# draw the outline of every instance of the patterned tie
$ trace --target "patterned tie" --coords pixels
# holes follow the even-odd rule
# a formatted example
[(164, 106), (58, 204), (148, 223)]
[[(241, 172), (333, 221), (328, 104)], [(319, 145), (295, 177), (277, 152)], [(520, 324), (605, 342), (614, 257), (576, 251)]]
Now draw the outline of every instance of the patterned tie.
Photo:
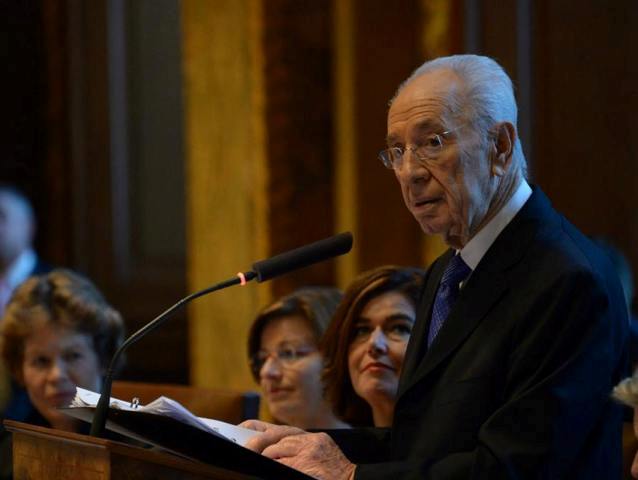
[(438, 289), (436, 294), (428, 337), (428, 348), (431, 345), (447, 317), (453, 304), (457, 298), (459, 293), (459, 284), (471, 274), (471, 268), (463, 261), (461, 255), (457, 254), (451, 259), (444, 272)]

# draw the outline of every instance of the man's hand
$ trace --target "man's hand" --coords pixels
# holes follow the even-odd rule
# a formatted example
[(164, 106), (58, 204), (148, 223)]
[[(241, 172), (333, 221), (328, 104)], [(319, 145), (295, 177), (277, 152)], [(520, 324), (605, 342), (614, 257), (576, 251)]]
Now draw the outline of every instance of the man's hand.
[(268, 447), (263, 450), (263, 455), (276, 460), (286, 465), (301, 471), (315, 478), (329, 480), (348, 480), (354, 477), (355, 465), (348, 460), (330, 437), (324, 433), (304, 433), (285, 437), (277, 443)]
[(258, 421), (250, 420), (240, 424), (240, 426), (263, 432), (262, 435), (253, 437), (247, 442), (246, 447), (303, 472), (308, 475), (323, 480), (349, 480), (354, 478), (355, 465), (348, 460), (330, 437), (324, 433), (306, 433), (302, 430), (294, 427), (274, 425)]
[(304, 430), (294, 427), (271, 424), (269, 423), (256, 420), (246, 420), (237, 426), (261, 432), (263, 433), (261, 435), (257, 435), (249, 439), (245, 445), (245, 447), (257, 452), (258, 453), (262, 453), (264, 449), (278, 442), (285, 437), (293, 435), (297, 435), (306, 433)]

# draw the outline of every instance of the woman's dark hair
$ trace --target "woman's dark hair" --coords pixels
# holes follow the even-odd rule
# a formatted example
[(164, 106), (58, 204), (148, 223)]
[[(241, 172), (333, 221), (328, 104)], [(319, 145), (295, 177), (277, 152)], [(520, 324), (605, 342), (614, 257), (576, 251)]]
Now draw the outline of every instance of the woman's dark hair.
[(15, 290), (7, 306), (2, 320), (1, 337), (1, 350), (2, 356), (9, 370), (15, 379), (22, 383), (22, 372), (25, 344), (28, 338), (33, 335), (45, 324), (66, 328), (76, 332), (89, 335), (101, 368), (106, 369), (115, 351), (124, 339), (124, 325), (121, 315), (108, 304), (102, 295), (89, 280), (76, 273), (63, 269), (56, 269), (47, 274), (30, 277)]
[(341, 290), (333, 287), (305, 287), (299, 289), (267, 306), (256, 317), (250, 329), (248, 337), (248, 356), (251, 363), (251, 372), (255, 381), (259, 382), (259, 373), (253, 366), (252, 360), (261, 348), (261, 336), (264, 328), (272, 320), (286, 316), (298, 315), (307, 320), (308, 324), (314, 333), (317, 344), (329, 323), (342, 296)]
[(380, 295), (391, 291), (403, 294), (416, 308), (420, 297), (424, 273), (421, 269), (393, 266), (383, 266), (363, 273), (355, 279), (345, 292), (336, 312), (321, 341), (320, 348), (324, 358), (324, 369), (322, 377), (324, 383), (326, 396), (337, 416), (353, 426), (373, 426), (372, 412), (368, 403), (355, 392), (349, 375), (348, 360), (349, 347), (353, 338), (353, 327), (367, 303), (372, 299)]

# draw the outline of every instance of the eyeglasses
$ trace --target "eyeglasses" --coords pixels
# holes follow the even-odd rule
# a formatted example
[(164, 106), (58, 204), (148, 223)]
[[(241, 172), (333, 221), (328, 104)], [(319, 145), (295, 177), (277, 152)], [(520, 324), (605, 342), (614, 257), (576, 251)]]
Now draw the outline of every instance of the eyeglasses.
[(301, 346), (297, 347), (291, 346), (289, 347), (283, 347), (273, 352), (269, 352), (265, 350), (261, 350), (257, 352), (251, 357), (250, 364), (251, 370), (254, 375), (258, 377), (267, 360), (272, 357), (280, 363), (284, 367), (291, 367), (299, 360), (315, 352), (316, 348), (309, 346)]
[(399, 170), (402, 168), (404, 156), (406, 151), (411, 151), (421, 163), (429, 164), (435, 163), (439, 158), (443, 150), (444, 145), (444, 138), (461, 128), (463, 126), (439, 133), (433, 133), (429, 134), (421, 141), (419, 146), (415, 147), (392, 147), (379, 152), (378, 157), (386, 168), (393, 170)]

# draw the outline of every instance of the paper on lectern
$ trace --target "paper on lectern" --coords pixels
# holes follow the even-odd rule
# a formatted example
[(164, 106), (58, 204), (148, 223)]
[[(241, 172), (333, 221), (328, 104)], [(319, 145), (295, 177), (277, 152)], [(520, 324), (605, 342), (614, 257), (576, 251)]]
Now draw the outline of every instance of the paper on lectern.
[[(255, 431), (220, 421), (196, 416), (178, 402), (167, 397), (162, 396), (144, 406), (131, 402), (127, 402), (111, 397), (109, 407), (115, 409), (156, 414), (172, 418), (180, 422), (210, 433), (221, 436), (238, 444), (244, 446), (248, 439), (259, 433)], [(89, 407), (94, 408), (99, 400), (100, 394), (77, 386), (76, 396), (71, 403), (70, 409), (61, 410), (73, 416), (72, 407)]]

